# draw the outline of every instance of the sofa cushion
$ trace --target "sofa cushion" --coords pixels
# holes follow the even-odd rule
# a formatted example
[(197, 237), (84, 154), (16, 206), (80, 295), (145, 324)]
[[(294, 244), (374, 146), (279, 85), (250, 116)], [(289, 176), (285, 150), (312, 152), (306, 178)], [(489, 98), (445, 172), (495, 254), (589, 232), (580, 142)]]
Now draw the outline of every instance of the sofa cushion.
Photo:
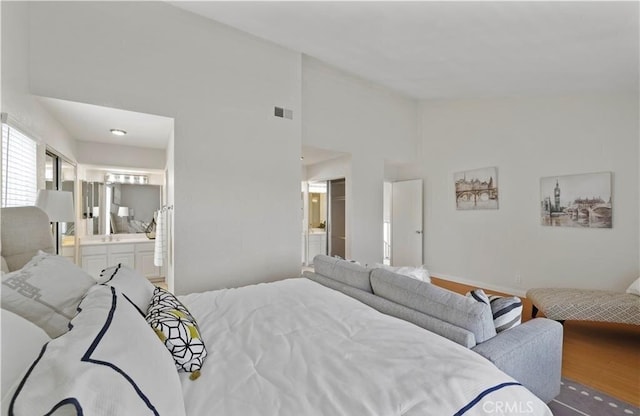
[(483, 342), (496, 335), (491, 308), (487, 305), (440, 287), (381, 269), (374, 269), (371, 273), (371, 283), (374, 294), (460, 327), (473, 333), (477, 343)]
[(335, 265), (339, 260), (338, 258), (328, 256), (324, 255), (316, 255), (313, 260), (314, 272), (321, 275), (328, 277), (332, 276)]
[(319, 255), (314, 258), (314, 269), (315, 273), (325, 276), (352, 287), (371, 293), (373, 292), (370, 281), (370, 276), (371, 270), (358, 264), (348, 261), (323, 255)]

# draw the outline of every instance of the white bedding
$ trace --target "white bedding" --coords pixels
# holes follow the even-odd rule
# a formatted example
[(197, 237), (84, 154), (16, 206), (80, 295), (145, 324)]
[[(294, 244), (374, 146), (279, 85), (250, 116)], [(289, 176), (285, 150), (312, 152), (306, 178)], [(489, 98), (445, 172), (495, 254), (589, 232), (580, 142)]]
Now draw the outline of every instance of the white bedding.
[(180, 298), (197, 320), (209, 352), (199, 379), (191, 381), (187, 374), (180, 373), (187, 415), (262, 416), (350, 415), (354, 416), (431, 415), (502, 415), (507, 414), (552, 415), (547, 406), (522, 386), (507, 384), (515, 381), (481, 356), (446, 339), (401, 320), (382, 314), (350, 297), (303, 278), (240, 288), (187, 295)]

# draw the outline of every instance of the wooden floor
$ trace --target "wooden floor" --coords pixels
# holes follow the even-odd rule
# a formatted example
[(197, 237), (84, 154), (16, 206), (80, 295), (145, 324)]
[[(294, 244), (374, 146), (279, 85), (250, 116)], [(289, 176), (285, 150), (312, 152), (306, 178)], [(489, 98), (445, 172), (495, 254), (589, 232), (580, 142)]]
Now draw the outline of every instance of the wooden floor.
[[(564, 325), (563, 360), (562, 376), (601, 391), (636, 406), (640, 406), (640, 326), (572, 321), (567, 321)], [(436, 278), (432, 278), (433, 283), (453, 291), (464, 294), (468, 292), (472, 287)], [(523, 321), (531, 318), (531, 302), (523, 298)]]

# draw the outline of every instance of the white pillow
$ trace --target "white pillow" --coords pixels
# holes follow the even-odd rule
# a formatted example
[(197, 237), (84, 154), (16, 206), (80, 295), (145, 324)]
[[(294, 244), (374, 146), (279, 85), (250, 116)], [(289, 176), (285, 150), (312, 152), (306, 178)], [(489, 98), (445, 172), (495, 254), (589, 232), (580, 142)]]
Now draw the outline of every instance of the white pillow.
[(626, 293), (632, 294), (640, 296), (640, 277), (634, 281), (628, 288), (626, 291)]
[(72, 321), (72, 329), (62, 336), (49, 342), (41, 357), (34, 365), (13, 397), (13, 415), (36, 415), (51, 414), (55, 406), (64, 401), (62, 412), (76, 410), (68, 413), (100, 416), (123, 415), (148, 415), (152, 414), (181, 416), (185, 415), (181, 384), (171, 355), (135, 308), (111, 287), (96, 284), (89, 292), (80, 305), (81, 311)]
[(119, 264), (117, 266), (109, 267), (101, 272), (99, 281), (105, 284), (116, 288), (128, 299), (132, 302), (143, 316), (145, 316), (155, 289), (155, 286), (146, 278), (138, 272), (125, 265)]
[(1, 308), (1, 361), (2, 365), (1, 380), (1, 394), (3, 404), (6, 400), (6, 397), (11, 387), (19, 382), (31, 364), (37, 357), (41, 350), (44, 344), (50, 340), (49, 336), (42, 329), (26, 319), (7, 310)]
[(425, 266), (415, 267), (404, 266), (400, 267), (396, 267), (378, 263), (373, 266), (376, 268), (381, 268), (392, 272), (398, 274), (413, 278), (417, 280), (422, 281), (429, 283), (431, 282), (430, 277), (428, 270), (423, 267)]
[(31, 321), (43, 329), (50, 337), (54, 338), (68, 331), (68, 323), (76, 314), (78, 305), (88, 289), (97, 283), (88, 273), (64, 257), (50, 254), (41, 251), (21, 269), (2, 275), (2, 308), (9, 310)]

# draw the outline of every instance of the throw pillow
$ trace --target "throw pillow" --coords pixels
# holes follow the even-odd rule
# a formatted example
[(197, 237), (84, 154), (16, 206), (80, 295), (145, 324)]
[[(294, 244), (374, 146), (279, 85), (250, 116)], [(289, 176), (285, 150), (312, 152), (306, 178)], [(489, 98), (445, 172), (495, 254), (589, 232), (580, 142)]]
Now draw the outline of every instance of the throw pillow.
[(492, 311), (495, 329), (497, 333), (514, 327), (520, 324), (523, 307), (520, 298), (514, 296), (512, 297), (506, 297), (494, 295), (486, 295), (482, 289), (475, 289), (467, 293), (467, 297), (471, 297), (477, 301), (490, 305)]
[(145, 316), (153, 295), (155, 287), (148, 279), (138, 272), (125, 265), (120, 264), (113, 266), (103, 270), (100, 275), (100, 281), (104, 284), (116, 288), (128, 299), (133, 303), (141, 314)]
[(87, 291), (97, 283), (91, 276), (79, 267), (64, 257), (50, 254), (41, 251), (20, 270), (2, 275), (2, 307), (34, 323), (40, 327), (52, 338), (58, 337), (68, 331), (69, 322), (77, 313), (77, 307)]
[(190, 372), (192, 381), (198, 378), (207, 352), (196, 321), (183, 304), (171, 293), (161, 288), (156, 288), (147, 313), (146, 319), (172, 355), (179, 371)]
[(65, 334), (47, 343), (24, 377), (13, 396), (8, 414), (15, 415), (73, 414), (78, 415), (165, 415), (185, 416), (185, 412), (181, 384), (172, 359), (166, 348), (159, 344), (156, 337), (134, 307), (111, 287), (96, 285), (86, 296), (80, 305), (81, 310), (73, 320), (73, 328)]
[(640, 296), (640, 277), (632, 283), (628, 288), (626, 291), (626, 293), (632, 294)]

